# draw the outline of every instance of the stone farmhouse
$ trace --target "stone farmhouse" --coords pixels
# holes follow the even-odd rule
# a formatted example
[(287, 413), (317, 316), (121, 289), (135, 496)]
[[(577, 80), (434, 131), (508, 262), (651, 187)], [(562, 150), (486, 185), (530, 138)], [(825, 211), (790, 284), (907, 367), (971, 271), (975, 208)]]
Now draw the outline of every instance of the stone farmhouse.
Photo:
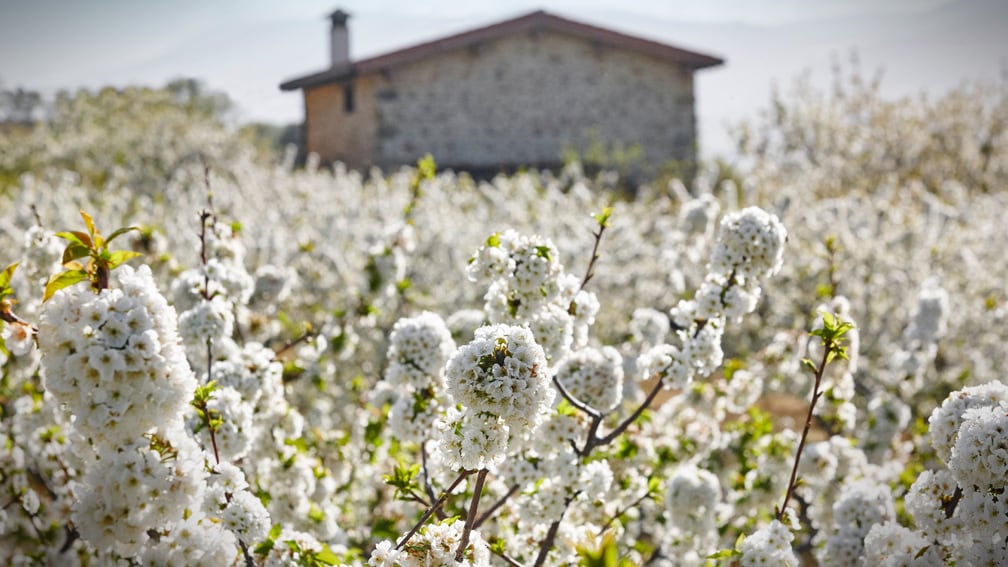
[(302, 90), (305, 108), (305, 151), (318, 154), (323, 162), (341, 161), (351, 168), (392, 167), (411, 163), (430, 152), (441, 167), (486, 174), (522, 167), (554, 167), (560, 165), (565, 149), (581, 150), (597, 142), (638, 148), (652, 168), (669, 160), (692, 164), (697, 154), (693, 72), (723, 63), (719, 58), (537, 11), (494, 24), (356, 61), (349, 57), (348, 13), (338, 10), (331, 14), (331, 66), (325, 70), (286, 81), (279, 86), (284, 91)]

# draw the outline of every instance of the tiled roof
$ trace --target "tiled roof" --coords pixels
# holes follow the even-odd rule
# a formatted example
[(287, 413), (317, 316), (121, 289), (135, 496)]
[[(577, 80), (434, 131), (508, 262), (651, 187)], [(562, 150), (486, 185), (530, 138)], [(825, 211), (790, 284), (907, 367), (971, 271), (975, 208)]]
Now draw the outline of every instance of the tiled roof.
[(516, 33), (537, 30), (550, 30), (582, 38), (602, 44), (641, 53), (694, 69), (699, 69), (723, 64), (723, 59), (654, 41), (571, 20), (540, 10), (508, 20), (360, 60), (289, 80), (280, 85), (281, 90), (295, 90), (339, 81), (355, 75), (374, 73), (393, 67)]

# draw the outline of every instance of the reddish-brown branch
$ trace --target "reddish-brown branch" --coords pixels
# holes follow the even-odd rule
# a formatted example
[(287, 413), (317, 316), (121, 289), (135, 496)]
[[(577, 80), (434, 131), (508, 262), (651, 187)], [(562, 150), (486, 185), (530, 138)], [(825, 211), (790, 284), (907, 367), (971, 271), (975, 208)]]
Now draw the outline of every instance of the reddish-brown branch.
[(469, 510), (467, 515), (461, 540), (455, 554), (455, 562), (461, 562), (463, 558), (465, 550), (469, 543), (470, 536), (475, 522), (478, 511), (478, 505), (482, 493), (483, 487), (488, 471), (487, 469), (481, 469), (477, 475)]
[(599, 258), (598, 250), (602, 236), (605, 230), (606, 226), (605, 224), (600, 224), (598, 232), (592, 233), (595, 238), (592, 251), (591, 258), (584, 277), (578, 290), (583, 290), (594, 276), (594, 267)]
[(823, 346), (824, 347), (822, 360), (816, 370), (815, 379), (812, 398), (809, 407), (805, 423), (796, 454), (788, 486), (783, 503), (776, 513), (776, 520), (783, 521), (785, 511), (796, 487), (797, 472), (799, 467), (800, 461), (813, 420), (813, 412), (816, 404), (821, 394), (819, 390), (821, 382), (833, 345), (832, 341), (826, 340)]
[(402, 549), (405, 545), (430, 517), (436, 510), (442, 506), (444, 502), (453, 490), (467, 477), (476, 471), (462, 471), (452, 483), (425, 513), (421, 518), (396, 546), (397, 550)]
[(626, 419), (607, 435), (599, 440), (595, 445), (604, 445), (611, 442), (622, 433), (642, 414), (644, 410), (648, 408), (663, 387), (663, 379), (658, 379), (655, 383), (644, 402)]
[(475, 528), (479, 528), (484, 522), (491, 518), (496, 511), (501, 507), (517, 492), (520, 487), (518, 484), (514, 484), (510, 488), (507, 493), (498, 500), (477, 519), (474, 525)]

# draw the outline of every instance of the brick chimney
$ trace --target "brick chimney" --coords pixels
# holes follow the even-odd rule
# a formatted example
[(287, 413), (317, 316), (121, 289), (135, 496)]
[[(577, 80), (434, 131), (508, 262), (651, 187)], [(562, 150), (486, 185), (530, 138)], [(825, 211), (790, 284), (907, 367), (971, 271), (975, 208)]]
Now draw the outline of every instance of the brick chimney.
[(350, 59), (349, 52), (349, 32), (347, 24), (350, 14), (340, 9), (338, 9), (329, 15), (331, 23), (331, 66), (336, 67), (348, 63)]

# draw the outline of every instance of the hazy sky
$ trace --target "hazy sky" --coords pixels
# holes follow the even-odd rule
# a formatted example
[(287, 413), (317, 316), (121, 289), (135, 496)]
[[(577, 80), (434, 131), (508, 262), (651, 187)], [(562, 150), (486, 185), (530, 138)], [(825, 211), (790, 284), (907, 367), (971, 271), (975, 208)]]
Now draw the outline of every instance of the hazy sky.
[(541, 9), (573, 19), (724, 57), (727, 65), (698, 72), (697, 99), (702, 151), (708, 155), (727, 153), (731, 143), (725, 127), (766, 107), (772, 83), (786, 89), (801, 72), (809, 71), (817, 84), (828, 85), (832, 60), (846, 61), (855, 49), (866, 72), (884, 69), (883, 91), (892, 96), (922, 93), (937, 95), (969, 79), (997, 80), (1008, 68), (1008, 0), (542, 0), (538, 1), (436, 0), (409, 2), (398, 0), (218, 0), (177, 0), (170, 2), (123, 0), (0, 0), (0, 82), (7, 87), (20, 86), (51, 93), (60, 88), (163, 84), (175, 77), (194, 77), (204, 80), (210, 88), (227, 92), (238, 104), (241, 119), (282, 123), (301, 121), (303, 112), (300, 94), (279, 92), (278, 84), (284, 80), (323, 69), (328, 65), (328, 13), (338, 6), (351, 13), (351, 56), (357, 59)]

